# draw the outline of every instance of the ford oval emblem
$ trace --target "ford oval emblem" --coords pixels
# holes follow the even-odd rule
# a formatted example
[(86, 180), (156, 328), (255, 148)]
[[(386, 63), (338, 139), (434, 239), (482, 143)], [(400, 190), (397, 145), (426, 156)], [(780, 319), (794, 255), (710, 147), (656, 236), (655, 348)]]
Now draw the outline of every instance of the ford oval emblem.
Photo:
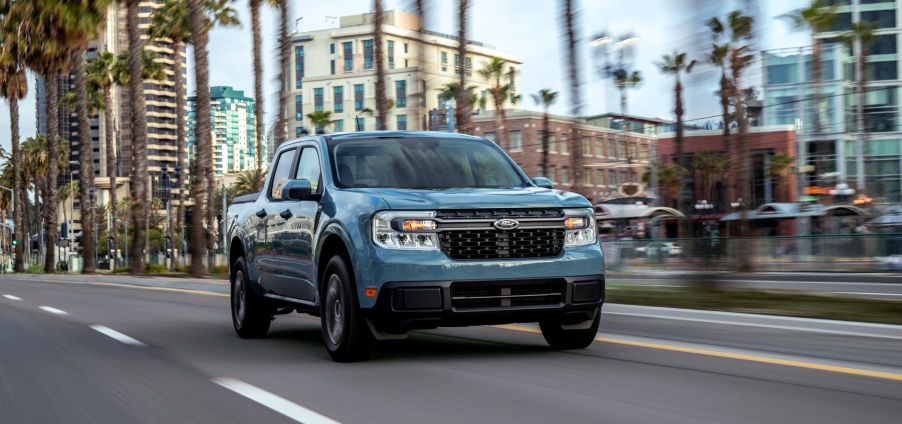
[(515, 220), (511, 219), (498, 219), (492, 224), (496, 229), (503, 230), (513, 230), (519, 227), (519, 222)]

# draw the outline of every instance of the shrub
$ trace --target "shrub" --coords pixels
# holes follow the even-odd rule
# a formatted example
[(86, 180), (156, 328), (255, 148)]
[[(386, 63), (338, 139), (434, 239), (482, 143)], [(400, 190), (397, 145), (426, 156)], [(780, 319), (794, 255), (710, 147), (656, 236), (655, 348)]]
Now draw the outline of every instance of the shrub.
[(226, 265), (217, 265), (212, 268), (212, 273), (217, 274), (224, 274), (228, 273), (228, 266)]
[(156, 274), (168, 272), (167, 266), (161, 264), (153, 263), (149, 263), (145, 265), (145, 273), (152, 274)]
[(25, 273), (34, 274), (42, 274), (45, 272), (43, 266), (37, 265), (29, 265), (26, 269)]

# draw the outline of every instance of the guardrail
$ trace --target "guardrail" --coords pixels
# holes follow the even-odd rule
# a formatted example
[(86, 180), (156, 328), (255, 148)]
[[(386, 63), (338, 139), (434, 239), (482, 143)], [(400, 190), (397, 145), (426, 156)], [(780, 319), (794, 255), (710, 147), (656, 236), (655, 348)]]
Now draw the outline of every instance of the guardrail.
[(606, 259), (606, 266), (612, 270), (649, 269), (693, 269), (728, 270), (738, 268), (740, 255), (748, 255), (754, 269), (758, 271), (795, 271), (810, 270), (863, 271), (894, 270), (896, 266), (902, 267), (902, 256), (892, 257), (902, 254), (902, 233), (885, 234), (840, 234), (803, 236), (658, 239), (623, 239), (601, 240)]

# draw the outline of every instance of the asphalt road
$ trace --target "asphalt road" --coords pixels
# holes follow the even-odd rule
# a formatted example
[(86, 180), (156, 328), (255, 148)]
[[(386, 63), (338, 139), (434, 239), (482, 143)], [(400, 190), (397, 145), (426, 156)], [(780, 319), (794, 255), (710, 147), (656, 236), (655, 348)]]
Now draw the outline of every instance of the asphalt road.
[(129, 286), (130, 277), (94, 277), (77, 284), (52, 281), (56, 276), (0, 276), (0, 423), (144, 423), (281, 422), (408, 423), (435, 422), (601, 423), (899, 423), (902, 418), (902, 331), (899, 327), (862, 325), (611, 305), (606, 309), (598, 341), (585, 351), (551, 352), (533, 326), (476, 327), (415, 332), (406, 340), (380, 343), (371, 361), (351, 364), (332, 363), (322, 346), (317, 319), (295, 315), (277, 318), (267, 339), (241, 340), (232, 333), (223, 283), (144, 280), (145, 288)]

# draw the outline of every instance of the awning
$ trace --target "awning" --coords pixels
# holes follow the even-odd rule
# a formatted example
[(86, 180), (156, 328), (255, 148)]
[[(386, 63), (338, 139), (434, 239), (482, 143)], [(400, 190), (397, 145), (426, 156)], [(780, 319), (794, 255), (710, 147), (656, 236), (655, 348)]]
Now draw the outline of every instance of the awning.
[(679, 218), (683, 218), (684, 214), (675, 209), (667, 207), (660, 207), (645, 205), (628, 204), (624, 205), (618, 204), (595, 204), (596, 218), (599, 221), (625, 219), (650, 219), (670, 217)]
[[(850, 205), (832, 205), (826, 206), (818, 204), (778, 203), (767, 203), (754, 210), (750, 210), (746, 212), (749, 220), (767, 220), (794, 219), (802, 217), (843, 216), (867, 216), (866, 212), (860, 208)], [(741, 220), (741, 212), (733, 212), (721, 218), (721, 221), (734, 221)]]

